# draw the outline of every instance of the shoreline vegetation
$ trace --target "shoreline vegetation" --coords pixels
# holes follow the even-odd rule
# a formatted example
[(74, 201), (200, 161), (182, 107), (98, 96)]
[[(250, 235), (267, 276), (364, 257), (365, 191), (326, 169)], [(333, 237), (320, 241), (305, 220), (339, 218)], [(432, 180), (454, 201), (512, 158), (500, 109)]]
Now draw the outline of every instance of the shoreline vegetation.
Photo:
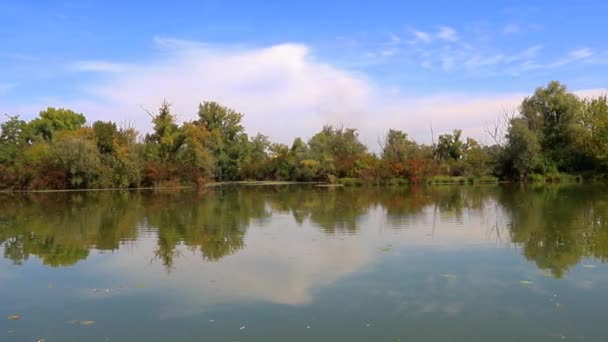
[(431, 144), (422, 144), (410, 139), (406, 132), (390, 128), (379, 141), (380, 153), (373, 153), (359, 141), (356, 129), (327, 125), (307, 141), (297, 137), (290, 145), (273, 143), (261, 133), (249, 138), (241, 122), (244, 115), (216, 102), (202, 102), (198, 108), (198, 119), (179, 124), (168, 102), (164, 101), (156, 113), (148, 112), (154, 128), (150, 134), (141, 134), (131, 126), (119, 127), (115, 122), (99, 121), (88, 124), (85, 115), (68, 109), (48, 107), (28, 122), (7, 114), (8, 120), (0, 125), (0, 190), (13, 191), (144, 189), (214, 186), (221, 184), (270, 185), (307, 183), (328, 186), (358, 186), (366, 184), (400, 186), (410, 184), (495, 184), (500, 182), (565, 183), (588, 181), (604, 181), (608, 179), (608, 103), (606, 95), (590, 99), (578, 97), (556, 80), (526, 97), (515, 112), (504, 114), (486, 130), (495, 143), (485, 146), (471, 138), (463, 137), (460, 129), (433, 138)]

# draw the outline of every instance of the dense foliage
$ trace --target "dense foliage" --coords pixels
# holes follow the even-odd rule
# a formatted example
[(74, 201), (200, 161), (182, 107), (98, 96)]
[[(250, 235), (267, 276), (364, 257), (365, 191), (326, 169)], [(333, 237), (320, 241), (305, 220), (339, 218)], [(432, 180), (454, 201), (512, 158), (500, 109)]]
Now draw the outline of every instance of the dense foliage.
[(505, 119), (502, 127), (494, 127), (495, 145), (485, 146), (471, 138), (464, 138), (460, 129), (441, 136), (430, 145), (418, 144), (401, 131), (390, 129), (380, 143), (380, 154), (371, 153), (359, 140), (357, 129), (325, 126), (307, 142), (297, 137), (290, 146), (271, 142), (265, 135), (248, 136), (242, 124), (242, 114), (215, 102), (204, 102), (199, 105), (197, 120), (179, 123), (168, 102), (163, 102), (157, 113), (150, 113), (154, 131), (142, 136), (133, 127), (120, 127), (112, 122), (97, 121), (87, 125), (85, 115), (66, 109), (48, 108), (40, 112), (38, 117), (28, 122), (12, 115), (1, 125), (0, 142), (0, 189), (46, 189), (129, 188), (147, 186), (199, 185), (210, 181), (273, 180), (372, 183), (440, 182), (461, 179), (493, 180), (498, 179), (528, 180), (563, 179), (563, 173), (597, 177), (608, 173), (608, 104), (606, 96), (590, 99), (579, 98), (558, 82), (551, 82), (522, 101), (518, 114)]

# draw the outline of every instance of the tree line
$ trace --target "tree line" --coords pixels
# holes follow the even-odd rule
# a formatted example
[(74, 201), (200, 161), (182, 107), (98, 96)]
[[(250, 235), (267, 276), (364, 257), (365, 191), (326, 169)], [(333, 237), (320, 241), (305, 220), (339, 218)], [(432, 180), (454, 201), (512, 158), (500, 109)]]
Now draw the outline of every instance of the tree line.
[(85, 115), (68, 109), (48, 107), (29, 123), (13, 115), (0, 125), (0, 189), (30, 190), (47, 189), (126, 188), (189, 185), (200, 185), (215, 181), (264, 180), (391, 184), (430, 182), (515, 180), (520, 181), (564, 180), (570, 175), (599, 178), (608, 172), (608, 102), (606, 96), (588, 99), (578, 97), (556, 80), (524, 99), (516, 113), (504, 117), (487, 131), (495, 139), (492, 145), (484, 145), (471, 138), (463, 137), (461, 129), (441, 135), (431, 144), (419, 144), (401, 130), (390, 129), (379, 142), (381, 152), (373, 153), (359, 140), (357, 129), (327, 125), (307, 141), (296, 137), (291, 145), (271, 142), (265, 135), (248, 136), (242, 124), (243, 114), (215, 102), (203, 102), (199, 105), (196, 120), (179, 123), (168, 102), (163, 102), (157, 112), (150, 114), (153, 126), (152, 133), (140, 134), (134, 127), (120, 127), (115, 122), (99, 121), (88, 124)]

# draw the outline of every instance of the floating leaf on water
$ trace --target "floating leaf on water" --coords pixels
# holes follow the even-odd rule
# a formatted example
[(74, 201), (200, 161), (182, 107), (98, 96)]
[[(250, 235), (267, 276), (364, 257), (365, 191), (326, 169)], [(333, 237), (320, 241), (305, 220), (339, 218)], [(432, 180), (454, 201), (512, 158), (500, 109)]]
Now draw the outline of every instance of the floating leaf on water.
[(553, 277), (553, 275), (550, 270), (542, 270), (542, 275), (546, 277)]
[(448, 279), (452, 279), (456, 278), (456, 275), (454, 274), (448, 273), (444, 273), (440, 275), (443, 277), (444, 277)]
[(137, 284), (136, 287), (139, 288), (144, 288), (145, 286), (146, 285), (139, 283), (141, 284)]
[(95, 321), (89, 320), (82, 320), (84, 321), (79, 321), (79, 324), (82, 325), (91, 325), (95, 323)]
[(596, 265), (590, 264), (584, 264), (583, 267), (586, 268), (592, 269), (597, 267)]
[(310, 329), (310, 326), (307, 326), (307, 329)]
[(529, 286), (533, 285), (533, 282), (528, 280), (520, 280), (519, 283), (523, 285)]
[(246, 327), (247, 326), (244, 326), (240, 327), (240, 330), (244, 330)]
[(214, 323), (216, 321), (212, 319), (208, 321), (211, 323)]
[(46, 342), (46, 339), (42, 338), (37, 341), (38, 342)]
[(66, 323), (71, 324), (77, 324), (78, 322), (78, 320), (69, 320), (71, 321), (67, 321)]
[(367, 322), (366, 327), (369, 327), (373, 324), (369, 323), (368, 323)]
[(12, 315), (7, 317), (9, 318), (7, 319), (12, 320), (17, 320), (21, 319), (21, 316), (19, 315)]
[(385, 246), (378, 249), (382, 252), (390, 252), (392, 249), (393, 248), (389, 245)]

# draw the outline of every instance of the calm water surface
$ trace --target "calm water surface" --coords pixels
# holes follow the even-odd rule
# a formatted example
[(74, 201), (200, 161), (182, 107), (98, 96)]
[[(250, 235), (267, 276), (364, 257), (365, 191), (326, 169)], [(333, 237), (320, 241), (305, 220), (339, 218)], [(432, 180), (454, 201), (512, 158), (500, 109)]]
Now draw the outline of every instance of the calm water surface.
[[(608, 273), (608, 188), (577, 185), (534, 188), (506, 187), (323, 188), (308, 186), (221, 187), (204, 191), (65, 193), (0, 196), (0, 335), (0, 341), (308, 341), (608, 341)], [(7, 319), (18, 314), (19, 320)]]

